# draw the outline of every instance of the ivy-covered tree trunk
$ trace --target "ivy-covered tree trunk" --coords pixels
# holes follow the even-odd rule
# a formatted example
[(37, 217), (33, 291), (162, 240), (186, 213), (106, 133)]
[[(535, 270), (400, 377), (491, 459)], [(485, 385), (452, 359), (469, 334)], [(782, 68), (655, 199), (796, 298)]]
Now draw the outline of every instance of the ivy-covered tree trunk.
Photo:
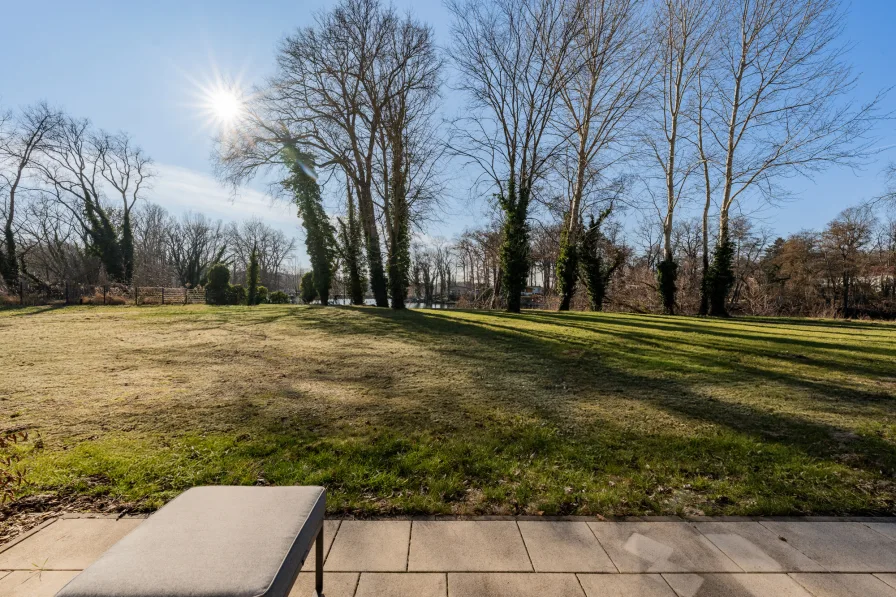
[(409, 283), (410, 258), (409, 209), (407, 199), (405, 157), (403, 138), (403, 132), (400, 128), (390, 136), (392, 156), (391, 178), (389, 182), (391, 202), (389, 216), (391, 221), (389, 225), (391, 230), (388, 260), (388, 274), (392, 309), (404, 309)]
[(499, 198), (505, 215), (502, 243), (500, 248), (501, 286), (506, 302), (506, 312), (519, 313), (521, 308), (521, 295), (527, 281), (529, 270), (529, 233), (527, 220), (529, 195), (530, 191), (525, 184), (521, 185), (518, 194), (515, 181), (511, 176), (506, 196)]
[(330, 288), (332, 280), (333, 254), (335, 243), (335, 233), (322, 204), (320, 188), (314, 176), (314, 161), (312, 156), (298, 152), (293, 148), (288, 148), (285, 153), (292, 171), (291, 177), (283, 182), (285, 186), (293, 191), (298, 209), (298, 214), (302, 219), (306, 234), (306, 247), (312, 266), (314, 288), (322, 306), (328, 305)]
[(588, 225), (583, 231), (577, 249), (580, 267), (580, 274), (587, 291), (591, 310), (597, 312), (602, 311), (605, 298), (613, 274), (623, 262), (623, 254), (617, 250), (608, 252), (607, 243), (600, 230), (602, 224), (612, 211), (611, 207), (601, 212), (596, 220), (592, 217)]
[(730, 239), (727, 220), (722, 220), (720, 227), (719, 241), (714, 251), (713, 260), (708, 273), (709, 301), (709, 315), (723, 317), (728, 316), (727, 305), (727, 296), (734, 282), (733, 265), (734, 246)]
[(8, 289), (12, 290), (18, 282), (19, 272), (17, 257), (17, 252), (14, 233), (11, 222), (7, 221), (4, 230), (4, 246), (0, 250), (0, 273)]
[(377, 227), (370, 185), (370, 181), (366, 181), (366, 184), (359, 185), (359, 208), (364, 236), (371, 290), (377, 307), (389, 307), (387, 284), (383, 262), (379, 234)]
[(347, 222), (339, 221), (344, 269), (344, 274), (348, 280), (347, 291), (351, 304), (356, 305), (363, 305), (366, 281), (363, 263), (362, 248), (362, 234), (358, 220), (353, 194), (349, 185), (348, 194), (348, 203)]
[(126, 209), (123, 216), (120, 245), (123, 263), (123, 282), (129, 284), (132, 282), (135, 268), (135, 252), (132, 225), (130, 215), (130, 209)]
[(667, 256), (664, 260), (659, 263), (657, 267), (657, 276), (659, 292), (663, 303), (664, 313), (671, 315), (675, 314), (675, 304), (677, 288), (677, 281), (678, 265), (672, 256)]
[(250, 257), (250, 260), (247, 273), (247, 303), (250, 307), (258, 304), (258, 293), (259, 271), (259, 267), (257, 255), (257, 248), (253, 247)]
[(709, 192), (707, 192), (707, 200), (703, 211), (702, 230), (702, 266), (700, 296), (699, 315), (708, 315), (709, 311), (709, 297), (710, 291), (709, 274), (710, 268), (709, 245), (708, 240), (709, 234), (708, 225), (709, 227), (708, 215), (710, 203), (709, 198)]
[(104, 267), (109, 278), (116, 282), (125, 282), (124, 264), (121, 246), (115, 226), (95, 197), (91, 197), (91, 192), (84, 189), (84, 207), (86, 220), (89, 226), (87, 231), (90, 244), (89, 250), (99, 258)]
[[(568, 311), (577, 285), (579, 265), (578, 250), (574, 232), (581, 228), (581, 223), (566, 221), (561, 233), (560, 246), (556, 267), (560, 298), (559, 311)], [(570, 220), (571, 214), (567, 214), (565, 220)], [(575, 225), (575, 230), (571, 229)]]

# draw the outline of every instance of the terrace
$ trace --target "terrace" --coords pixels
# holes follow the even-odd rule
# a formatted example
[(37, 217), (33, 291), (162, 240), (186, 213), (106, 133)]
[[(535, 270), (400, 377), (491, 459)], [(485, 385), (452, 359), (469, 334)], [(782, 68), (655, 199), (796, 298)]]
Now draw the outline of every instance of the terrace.
[[(691, 518), (664, 517), (607, 521), (587, 516), (546, 520), (535, 517), (459, 519), (430, 518), (410, 520), (327, 520), (324, 529), (326, 550), (325, 589), (326, 597), (452, 597), (469, 596), (520, 597), (543, 595), (590, 597), (763, 597), (771, 595), (793, 597), (896, 597), (896, 526), (892, 519), (858, 518)], [(51, 520), (0, 548), (0, 595), (12, 597), (50, 597), (107, 549), (143, 522), (143, 518), (94, 515), (70, 515)], [(308, 558), (291, 595), (306, 597), (314, 594), (313, 558)]]

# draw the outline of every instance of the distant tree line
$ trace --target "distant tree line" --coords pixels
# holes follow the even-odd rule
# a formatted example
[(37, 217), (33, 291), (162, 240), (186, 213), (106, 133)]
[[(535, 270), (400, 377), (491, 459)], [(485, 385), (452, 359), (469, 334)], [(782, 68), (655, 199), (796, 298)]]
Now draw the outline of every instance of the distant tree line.
[[(806, 230), (779, 238), (740, 215), (731, 219), (730, 228), (733, 249), (731, 290), (726, 297), (725, 312), (758, 315), (892, 318), (896, 316), (896, 213), (878, 213), (868, 204), (848, 208), (820, 230)], [(581, 280), (569, 308), (662, 313), (665, 307), (656, 269), (665, 257), (663, 223), (647, 220), (627, 237), (618, 222), (610, 222), (598, 243), (602, 266), (605, 276), (589, 289), (588, 280)], [(464, 233), (452, 242), (439, 242), (440, 262), (448, 264), (449, 289), (435, 291), (433, 302), (450, 301), (469, 307), (494, 308), (498, 279), (500, 235), (494, 226)], [(676, 312), (693, 315), (702, 313), (703, 289), (702, 217), (679, 219), (672, 230), (673, 259), (679, 266), (677, 274)], [(560, 289), (559, 250), (561, 227), (535, 227), (530, 246), (533, 262), (527, 284), (534, 292), (526, 305), (538, 308), (556, 309), (564, 299)]]

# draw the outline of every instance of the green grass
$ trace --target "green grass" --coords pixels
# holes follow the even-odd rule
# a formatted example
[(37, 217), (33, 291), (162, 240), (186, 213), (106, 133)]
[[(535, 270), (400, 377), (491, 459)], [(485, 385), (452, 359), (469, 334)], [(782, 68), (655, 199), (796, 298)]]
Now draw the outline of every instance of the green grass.
[(26, 425), (40, 432), (45, 446), (26, 455), (30, 493), (51, 492), (109, 496), (153, 509), (189, 486), (201, 484), (323, 484), (331, 512), (364, 515), (431, 513), (484, 514), (705, 514), (709, 515), (896, 514), (896, 326), (879, 323), (760, 318), (725, 320), (617, 314), (527, 312), (521, 315), (485, 312), (420, 311), (272, 306), (256, 307), (80, 307), (0, 311), (0, 342), (5, 380), (0, 402), (0, 427)]

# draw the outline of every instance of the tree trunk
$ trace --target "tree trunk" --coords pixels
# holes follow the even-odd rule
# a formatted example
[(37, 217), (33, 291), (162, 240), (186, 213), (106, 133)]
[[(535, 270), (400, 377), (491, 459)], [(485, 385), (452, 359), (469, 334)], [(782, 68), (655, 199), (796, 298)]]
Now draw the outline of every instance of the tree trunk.
[(368, 180), (363, 184), (359, 184), (359, 208), (364, 232), (371, 288), (374, 295), (376, 307), (388, 307), (389, 305), (378, 230), (377, 229), (370, 184)]

